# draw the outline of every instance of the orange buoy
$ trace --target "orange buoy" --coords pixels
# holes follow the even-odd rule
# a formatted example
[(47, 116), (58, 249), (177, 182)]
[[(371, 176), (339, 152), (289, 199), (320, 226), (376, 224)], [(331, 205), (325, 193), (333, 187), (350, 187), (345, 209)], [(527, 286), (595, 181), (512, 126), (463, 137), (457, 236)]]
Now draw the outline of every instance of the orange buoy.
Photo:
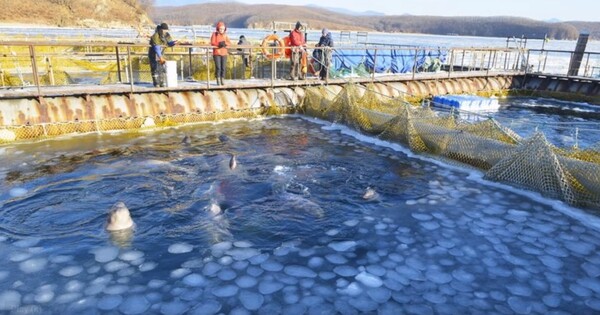
[(291, 48), (291, 37), (289, 36), (287, 36), (283, 38), (283, 41), (286, 48), (285, 47), (284, 53), (286, 58), (291, 58), (292, 49)]

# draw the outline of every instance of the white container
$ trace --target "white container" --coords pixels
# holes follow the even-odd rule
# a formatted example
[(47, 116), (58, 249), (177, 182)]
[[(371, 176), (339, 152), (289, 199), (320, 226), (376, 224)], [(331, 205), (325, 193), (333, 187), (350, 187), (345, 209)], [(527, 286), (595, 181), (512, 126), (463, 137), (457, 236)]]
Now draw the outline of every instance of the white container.
[(165, 67), (166, 69), (166, 86), (169, 87), (177, 87), (177, 62), (175, 61), (166, 61)]

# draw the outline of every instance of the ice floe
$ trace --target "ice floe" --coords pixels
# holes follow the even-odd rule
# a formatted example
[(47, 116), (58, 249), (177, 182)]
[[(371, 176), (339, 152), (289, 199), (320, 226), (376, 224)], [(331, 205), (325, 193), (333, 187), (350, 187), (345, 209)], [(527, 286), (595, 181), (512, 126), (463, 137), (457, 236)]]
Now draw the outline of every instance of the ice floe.
[(179, 254), (188, 253), (192, 251), (193, 249), (193, 245), (186, 243), (174, 243), (176, 244), (171, 244), (168, 248), (168, 252), (172, 254)]

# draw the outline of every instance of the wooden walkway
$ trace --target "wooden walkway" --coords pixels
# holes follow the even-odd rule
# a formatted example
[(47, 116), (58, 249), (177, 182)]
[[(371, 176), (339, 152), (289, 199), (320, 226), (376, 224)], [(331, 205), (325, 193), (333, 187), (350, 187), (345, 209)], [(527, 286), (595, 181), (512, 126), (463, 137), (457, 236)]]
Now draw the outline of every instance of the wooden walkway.
[(58, 86), (42, 86), (8, 87), (0, 88), (0, 99), (14, 99), (44, 97), (117, 94), (140, 93), (166, 93), (170, 92), (220, 90), (251, 89), (280, 88), (289, 88), (328, 85), (343, 85), (349, 83), (383, 83), (417, 81), (469, 78), (518, 76), (524, 74), (513, 71), (455, 71), (451, 72), (392, 74), (378, 74), (367, 77), (348, 77), (331, 79), (326, 82), (315, 77), (310, 77), (304, 80), (295, 81), (279, 79), (272, 80), (268, 79), (225, 80), (225, 86), (218, 86), (215, 81), (179, 81), (177, 87), (154, 88), (151, 83), (135, 83), (109, 84), (103, 85), (77, 84)]

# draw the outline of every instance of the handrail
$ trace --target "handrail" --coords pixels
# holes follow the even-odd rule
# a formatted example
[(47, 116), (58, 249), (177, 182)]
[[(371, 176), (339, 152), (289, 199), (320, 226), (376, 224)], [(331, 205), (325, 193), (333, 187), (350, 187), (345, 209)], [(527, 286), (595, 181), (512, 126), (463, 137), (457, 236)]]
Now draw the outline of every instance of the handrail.
[[(33, 47), (37, 58), (44, 58), (52, 67), (54, 75), (62, 70), (69, 76), (69, 73), (93, 75), (106, 75), (102, 73), (114, 71), (119, 80), (102, 79), (101, 81), (127, 83), (133, 91), (139, 83), (151, 82), (147, 67), (147, 43), (105, 41), (99, 42), (53, 41), (9, 41), (2, 41), (3, 47), (0, 47), (0, 67), (3, 75), (10, 75), (16, 69), (26, 74), (38, 72), (43, 76), (45, 71), (39, 70), (31, 58), (27, 65), (21, 50), (27, 47)], [(520, 58), (527, 56), (523, 48), (461, 48), (448, 48), (447, 58), (440, 62), (441, 67), (451, 73), (475, 71), (484, 71), (487, 76), (494, 72), (520, 73), (524, 70), (511, 65), (521, 64)], [(212, 46), (204, 44), (193, 44), (191, 45), (177, 45), (166, 50), (167, 59), (174, 59), (181, 63), (179, 67), (181, 80), (195, 76), (201, 81), (206, 81), (206, 87), (210, 88), (212, 68)], [(284, 58), (265, 58), (264, 52), (273, 49), (284, 49), (289, 47), (268, 47), (249, 45), (233, 45), (230, 56), (235, 67), (241, 64), (242, 52), (238, 52), (237, 49), (248, 51), (252, 61), (250, 77), (270, 80), (270, 85), (286, 76), (288, 67), (280, 64), (290, 61)], [(391, 45), (380, 47), (366, 47), (358, 44), (333, 48), (333, 53), (349, 50), (355, 51), (366, 50), (374, 51), (375, 59), (372, 68), (365, 68), (369, 74), (371, 81), (375, 80), (376, 75), (374, 70), (379, 63), (391, 58), (390, 51), (409, 51), (413, 62), (409, 69), (413, 80), (416, 73), (425, 71), (418, 63), (419, 58), (428, 58), (425, 52), (447, 50), (441, 47), (411, 46), (409, 50), (405, 46)], [(504, 56), (510, 63), (502, 64), (501, 58), (491, 58), (491, 54)], [(244, 71), (227, 72), (229, 76), (237, 75), (226, 79), (243, 79), (236, 74)], [(79, 60), (97, 66), (86, 70)], [(35, 87), (46, 86), (50, 84), (35, 80)], [(197, 73), (198, 67), (206, 69), (203, 73)], [(129, 72), (126, 76), (122, 76), (121, 70)], [(109, 70), (113, 62), (116, 70)], [(320, 48), (308, 47), (309, 51)], [(43, 68), (41, 60), (36, 63)], [(128, 51), (124, 57), (122, 51)], [(65, 85), (60, 82), (56, 85)]]

